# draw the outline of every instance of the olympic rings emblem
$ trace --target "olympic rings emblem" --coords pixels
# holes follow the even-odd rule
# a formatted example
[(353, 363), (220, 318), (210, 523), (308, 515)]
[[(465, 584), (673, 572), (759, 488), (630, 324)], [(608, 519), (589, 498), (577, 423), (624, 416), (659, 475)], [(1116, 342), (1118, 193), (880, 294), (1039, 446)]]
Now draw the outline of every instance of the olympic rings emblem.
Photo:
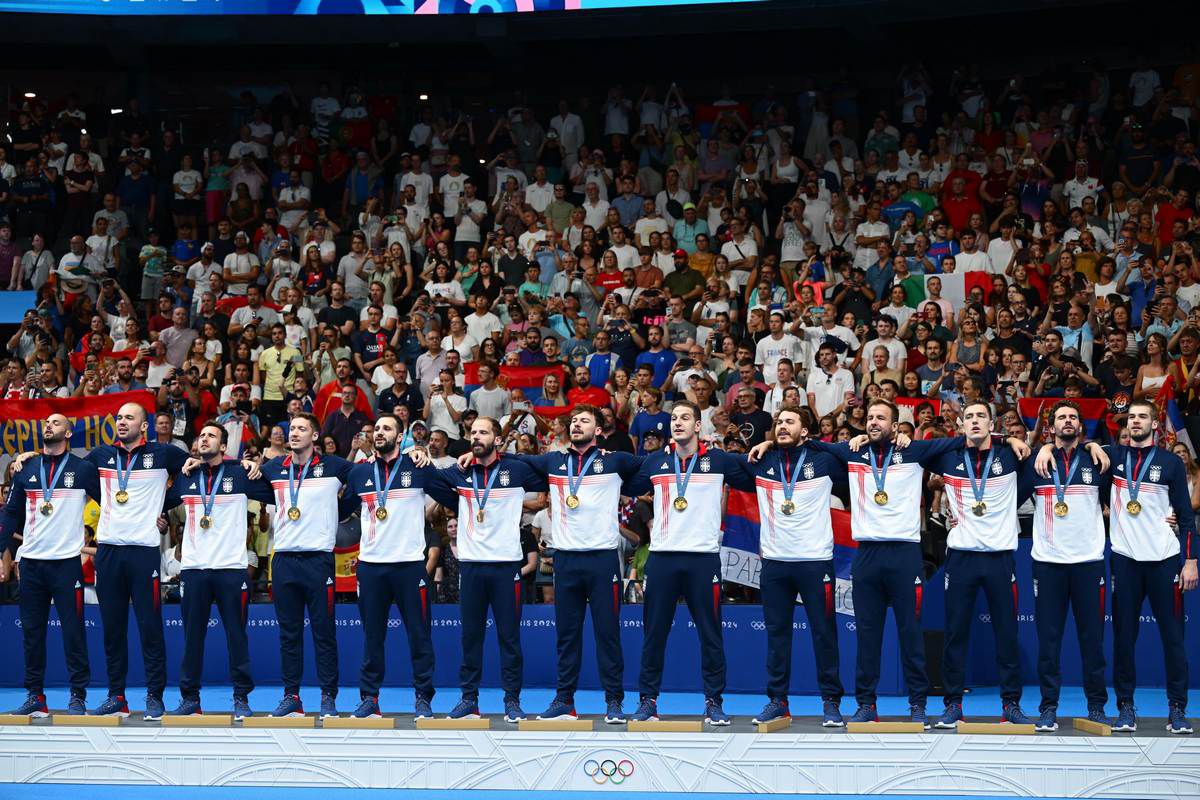
[(611, 759), (600, 761), (591, 758), (583, 764), (583, 772), (597, 784), (601, 785), (610, 782), (614, 785), (620, 785), (628, 778), (634, 774), (635, 769), (633, 763), (627, 759), (623, 759), (618, 762)]

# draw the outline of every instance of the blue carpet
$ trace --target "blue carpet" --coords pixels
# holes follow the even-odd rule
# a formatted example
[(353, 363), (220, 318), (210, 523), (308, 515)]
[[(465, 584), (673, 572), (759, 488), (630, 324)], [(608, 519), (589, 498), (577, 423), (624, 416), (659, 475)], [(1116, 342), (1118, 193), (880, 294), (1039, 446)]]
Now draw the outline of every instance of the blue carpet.
[[(666, 693), (659, 697), (659, 710), (662, 714), (699, 716), (703, 710), (703, 698), (697, 693)], [(963, 707), (968, 715), (990, 717), (1000, 715), (999, 691), (994, 688), (978, 688), (966, 696)], [(1167, 705), (1164, 689), (1138, 689), (1135, 699), (1139, 715), (1150, 717), (1166, 717)], [(380, 700), (384, 713), (410, 713), (413, 706), (412, 691), (403, 687), (384, 687)], [(739, 694), (725, 696), (725, 709), (730, 715), (751, 716), (760, 710), (765, 701), (764, 696)], [(1063, 687), (1058, 713), (1061, 717), (1086, 716), (1086, 701), (1080, 688)], [(230, 710), (232, 690), (229, 686), (211, 686), (203, 688), (202, 699), (205, 711), (218, 712)], [(252, 707), (256, 712), (270, 712), (281, 697), (281, 688), (266, 686), (255, 690), (250, 699)], [(555, 693), (548, 689), (527, 689), (522, 694), (522, 706), (528, 713), (536, 713), (548, 706)], [(579, 691), (576, 695), (577, 710), (583, 714), (603, 713), (604, 695), (599, 691)], [(795, 716), (820, 716), (821, 698), (813, 696), (793, 696), (790, 709)], [(498, 689), (481, 689), (480, 706), (484, 713), (497, 714), (503, 711), (503, 692)], [(887, 716), (908, 714), (907, 697), (881, 697), (878, 702), (879, 714)], [(460, 694), (457, 688), (439, 689), (433, 705), (438, 715), (446, 714), (458, 701)], [(0, 711), (15, 709), (25, 699), (24, 689), (4, 688), (0, 690)], [(337, 705), (342, 713), (349, 713), (358, 703), (358, 687), (342, 687)], [(47, 690), (47, 700), (51, 709), (66, 708), (69, 692), (64, 688)], [(320, 696), (318, 688), (306, 687), (300, 693), (307, 712), (319, 710)], [(1040, 694), (1038, 687), (1025, 687), (1023, 705), (1028, 714), (1037, 711)], [(126, 691), (131, 710), (143, 708), (144, 688), (132, 687)], [(91, 709), (104, 700), (104, 689), (94, 687), (89, 690), (88, 705)], [(172, 710), (179, 699), (178, 689), (169, 688), (164, 699), (168, 710)], [(1190, 708), (1200, 708), (1200, 689), (1189, 692)], [(855, 707), (854, 697), (846, 697), (842, 704), (843, 713), (852, 713)], [(941, 710), (942, 698), (932, 697), (929, 702), (930, 712)], [(627, 694), (625, 706), (630, 713), (636, 705), (636, 694)], [(1115, 715), (1115, 701), (1110, 697), (1108, 712)]]

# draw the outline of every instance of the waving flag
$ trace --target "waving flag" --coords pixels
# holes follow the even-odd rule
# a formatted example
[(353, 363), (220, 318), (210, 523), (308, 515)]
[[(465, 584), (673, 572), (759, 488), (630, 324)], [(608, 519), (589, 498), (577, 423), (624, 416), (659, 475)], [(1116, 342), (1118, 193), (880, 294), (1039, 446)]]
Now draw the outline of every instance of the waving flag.
[[(1050, 427), (1048, 417), (1051, 407), (1063, 398), (1051, 397), (1035, 397), (1018, 399), (1018, 410), (1028, 430), (1032, 431), (1040, 427), (1044, 439)], [(1107, 412), (1107, 399), (1086, 399), (1078, 398), (1073, 400), (1079, 407), (1086, 433), (1089, 438), (1095, 439)]]
[[(760, 521), (756, 493), (730, 490), (728, 494), (721, 552), (723, 579), (758, 588), (761, 568), (760, 545)], [(838, 613), (853, 615), (853, 606), (848, 601), (850, 594), (851, 563), (857, 546), (851, 535), (849, 511), (830, 509), (834, 538), (834, 564), (837, 582), (835, 594), (835, 608)]]
[(1178, 442), (1184, 442), (1191, 452), (1195, 453), (1195, 447), (1185, 427), (1183, 415), (1175, 398), (1174, 382), (1175, 378), (1174, 374), (1169, 374), (1166, 380), (1159, 390), (1155, 402), (1159, 409), (1160, 424), (1158, 434), (1160, 445), (1169, 448)]
[[(545, 376), (553, 374), (558, 377), (561, 385), (564, 379), (564, 373), (562, 365), (520, 367), (501, 365), (497, 383), (506, 390), (520, 388), (536, 413), (546, 417), (556, 417), (569, 413), (572, 405), (558, 406), (542, 405), (542, 386)], [(469, 397), (472, 391), (481, 386), (478, 376), (479, 362), (469, 362), (463, 365), (464, 375), (464, 394)]]
[(73, 428), (70, 446), (74, 448), (91, 449), (104, 444), (112, 444), (116, 439), (115, 416), (122, 405), (132, 402), (142, 406), (150, 421), (146, 437), (153, 441), (155, 432), (153, 421), (156, 410), (155, 394), (148, 389), (86, 397), (0, 401), (0, 451), (12, 455), (41, 448), (42, 421), (52, 414), (63, 414), (72, 421)]
[[(111, 360), (115, 361), (124, 358), (128, 358), (132, 360), (138, 353), (137, 348), (121, 350), (114, 350), (110, 348), (105, 348), (98, 354), (101, 363)], [(80, 351), (70, 353), (69, 360), (72, 369), (77, 373), (81, 373), (85, 370), (87, 353)]]

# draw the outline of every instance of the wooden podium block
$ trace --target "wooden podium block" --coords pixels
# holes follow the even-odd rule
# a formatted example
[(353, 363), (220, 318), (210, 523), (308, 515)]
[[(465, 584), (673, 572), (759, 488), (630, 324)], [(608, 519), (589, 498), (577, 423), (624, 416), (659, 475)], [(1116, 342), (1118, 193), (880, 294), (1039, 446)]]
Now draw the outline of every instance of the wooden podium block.
[(99, 716), (81, 715), (53, 714), (51, 718), (52, 724), (56, 726), (73, 727), (118, 727), (121, 723), (121, 718), (117, 716)]
[(792, 724), (793, 719), (789, 716), (785, 716), (766, 722), (757, 724), (756, 726), (758, 733), (770, 733), (788, 729)]
[(415, 728), (419, 730), (491, 730), (491, 719), (485, 717), (478, 719), (464, 719), (430, 718), (418, 719), (414, 721)]
[(31, 717), (26, 715), (4, 714), (0, 714), (0, 726), (27, 726), (31, 724)]
[(246, 717), (242, 722), (242, 727), (247, 728), (293, 729), (300, 729), (315, 728), (315, 717), (311, 716), (293, 717), (274, 717), (265, 715)]
[(647, 721), (634, 721), (630, 720), (626, 729), (630, 732), (663, 733), (700, 733), (703, 729), (703, 724), (701, 720), (669, 720)]
[(203, 714), (201, 715), (163, 715), (161, 722), (163, 727), (231, 727), (233, 719), (231, 714)]
[(322, 728), (327, 729), (395, 729), (395, 719), (391, 717), (365, 718), (347, 717), (337, 716), (322, 719)]
[(1113, 731), (1111, 726), (1084, 718), (1072, 718), (1072, 725), (1074, 729), (1094, 735), (1107, 737), (1112, 735)]
[(919, 734), (927, 732), (920, 722), (896, 721), (883, 721), (881, 722), (850, 722), (846, 724), (846, 733), (857, 733), (880, 734), (886, 733)]
[(594, 720), (583, 719), (548, 720), (526, 719), (518, 722), (518, 731), (540, 732), (551, 731), (565, 732), (576, 731), (594, 731)]
[(957, 731), (960, 734), (991, 735), (1012, 736), (1035, 735), (1036, 731), (1034, 724), (1022, 725), (1007, 723), (958, 722)]

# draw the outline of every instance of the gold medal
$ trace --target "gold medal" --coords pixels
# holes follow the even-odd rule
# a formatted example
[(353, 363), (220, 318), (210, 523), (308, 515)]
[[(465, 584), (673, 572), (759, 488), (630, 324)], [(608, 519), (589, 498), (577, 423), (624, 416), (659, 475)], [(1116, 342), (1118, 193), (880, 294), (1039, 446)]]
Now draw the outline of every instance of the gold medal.
[(575, 509), (580, 506), (580, 500), (578, 496), (574, 494), (569, 494), (566, 498), (565, 503), (568, 508)]
[(301, 519), (301, 512), (299, 508), (295, 506), (291, 506), (287, 511), (287, 515), (290, 520), (295, 521)]
[(795, 503), (791, 500), (785, 500), (781, 506), (781, 510), (784, 515), (790, 515), (794, 513), (796, 508)]
[(119, 489), (115, 494), (115, 499), (117, 503), (122, 505), (127, 503), (129, 499), (129, 493), (123, 489)]
[(212, 518), (207, 515), (202, 515), (199, 521), (199, 524), (202, 529), (207, 529), (211, 528), (212, 524)]
[(1064, 517), (1069, 513), (1069, 505), (1064, 501), (1059, 501), (1054, 503), (1053, 510), (1055, 516)]
[(878, 505), (883, 506), (887, 504), (889, 498), (887, 492), (883, 490), (879, 490), (874, 493), (873, 500)]
[(1138, 515), (1142, 509), (1142, 504), (1137, 500), (1129, 500), (1126, 506), (1127, 511), (1134, 516)]
[(485, 519), (485, 513), (483, 509), (479, 509), (476, 515), (476, 519), (478, 523), (483, 523)]
[(54, 508), (51, 502), (48, 501), (43, 503), (40, 507), (40, 513), (44, 516), (50, 516), (53, 512)]
[(385, 507), (380, 506), (376, 508), (375, 512), (375, 516), (377, 520), (382, 521), (386, 520), (388, 516), (388, 512)]
[(975, 516), (981, 517), (985, 514), (986, 510), (986, 505), (983, 501), (979, 501), (973, 505), (972, 510)]
[(674, 499), (673, 504), (674, 509), (681, 512), (686, 510), (688, 506), (688, 502), (686, 498), (681, 496)]

